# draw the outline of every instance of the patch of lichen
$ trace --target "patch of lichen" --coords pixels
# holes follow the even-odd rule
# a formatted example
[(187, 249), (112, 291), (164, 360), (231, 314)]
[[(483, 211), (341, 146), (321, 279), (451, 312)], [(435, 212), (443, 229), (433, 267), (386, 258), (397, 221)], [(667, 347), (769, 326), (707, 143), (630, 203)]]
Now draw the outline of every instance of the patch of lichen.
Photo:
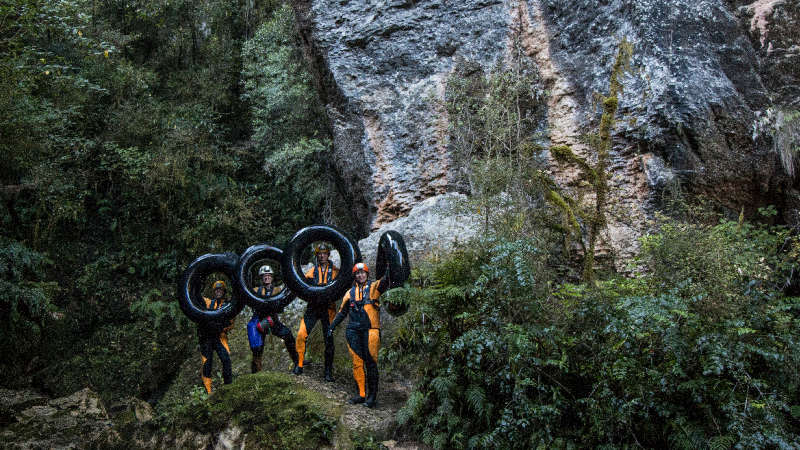
[(341, 407), (318, 392), (303, 387), (291, 374), (268, 371), (264, 371), (257, 374), (239, 377), (234, 384), (222, 386), (209, 396), (195, 390), (184, 404), (173, 410), (173, 416), (169, 418), (169, 427), (174, 430), (191, 429), (204, 433), (218, 433), (230, 425), (238, 426), (246, 436), (245, 443), (247, 447), (260, 448), (314, 448), (332, 444)]

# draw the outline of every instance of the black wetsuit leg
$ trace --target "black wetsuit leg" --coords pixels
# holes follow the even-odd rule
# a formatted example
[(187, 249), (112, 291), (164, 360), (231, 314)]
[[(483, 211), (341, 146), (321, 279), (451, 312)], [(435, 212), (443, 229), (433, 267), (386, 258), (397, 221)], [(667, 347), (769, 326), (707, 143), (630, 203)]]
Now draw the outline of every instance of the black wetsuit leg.
[(283, 324), (279, 319), (277, 315), (272, 315), (273, 324), (270, 328), (271, 333), (283, 340), (284, 344), (289, 355), (295, 365), (298, 363), (298, 354), (296, 348), (296, 343), (290, 329)]
[[(214, 349), (219, 357), (221, 361), (223, 369), (223, 379), (225, 384), (230, 384), (232, 381), (232, 365), (230, 355), (228, 350), (218, 336), (214, 340)], [(209, 357), (209, 362), (211, 359)]]

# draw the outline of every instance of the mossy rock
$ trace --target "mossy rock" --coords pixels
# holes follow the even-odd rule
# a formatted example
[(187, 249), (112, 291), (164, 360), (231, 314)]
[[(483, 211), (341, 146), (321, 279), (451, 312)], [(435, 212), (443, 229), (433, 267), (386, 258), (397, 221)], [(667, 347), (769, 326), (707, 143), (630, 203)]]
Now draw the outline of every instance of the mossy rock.
[(84, 389), (68, 396), (54, 399), (41, 403), (41, 398), (36, 399), (36, 404), (18, 412), (14, 422), (0, 430), (0, 448), (119, 448), (120, 438), (108, 416), (100, 396), (88, 389)]
[(240, 428), (246, 448), (315, 448), (332, 445), (337, 422), (341, 413), (339, 405), (321, 394), (303, 387), (291, 374), (265, 371), (257, 374), (241, 377), (235, 383), (222, 386), (206, 399), (195, 400), (178, 411), (172, 422), (175, 431), (188, 428), (204, 433), (216, 434), (221, 430), (234, 426)]

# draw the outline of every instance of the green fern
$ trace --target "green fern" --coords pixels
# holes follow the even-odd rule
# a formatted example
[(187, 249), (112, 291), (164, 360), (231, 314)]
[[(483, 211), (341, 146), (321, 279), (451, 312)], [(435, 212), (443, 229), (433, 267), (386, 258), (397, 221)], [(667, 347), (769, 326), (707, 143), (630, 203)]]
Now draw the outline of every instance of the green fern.
[(487, 412), (485, 407), (486, 403), (486, 395), (483, 389), (476, 385), (471, 385), (465, 392), (467, 402), (471, 408), (479, 417), (483, 417)]
[(424, 406), (425, 398), (424, 394), (418, 391), (414, 391), (409, 397), (403, 407), (397, 412), (397, 420), (400, 425), (404, 425), (411, 419), (419, 416), (420, 412)]
[(736, 442), (736, 440), (733, 436), (729, 435), (722, 435), (713, 438), (708, 442), (709, 450), (726, 450), (732, 448)]
[(450, 397), (450, 391), (455, 387), (455, 381), (452, 377), (446, 376), (440, 376), (435, 378), (431, 382), (431, 386), (434, 390), (434, 391), (440, 399), (445, 399)]

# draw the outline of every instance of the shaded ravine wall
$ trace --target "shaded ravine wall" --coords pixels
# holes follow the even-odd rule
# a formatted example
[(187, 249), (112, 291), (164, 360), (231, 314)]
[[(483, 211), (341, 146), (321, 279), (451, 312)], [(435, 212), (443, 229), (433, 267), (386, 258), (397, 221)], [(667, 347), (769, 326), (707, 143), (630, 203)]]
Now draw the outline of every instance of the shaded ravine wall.
[[(625, 257), (635, 251), (637, 239), (660, 201), (660, 194), (667, 184), (678, 179), (689, 192), (703, 194), (736, 212), (743, 207), (748, 215), (764, 204), (776, 204), (787, 221), (795, 220), (800, 195), (779, 164), (768, 137), (751, 138), (756, 113), (774, 104), (789, 105), (800, 97), (799, 7), (789, 2), (761, 0), (756, 2), (666, 0), (610, 1), (599, 6), (595, 1), (428, 0), (340, 1), (300, 0), (292, 2), (307, 56), (324, 98), (334, 137), (334, 164), (345, 183), (356, 214), (362, 219), (362, 234), (404, 215), (423, 199), (455, 189), (455, 171), (448, 154), (448, 118), (441, 105), (447, 78), (459, 59), (477, 62), (486, 70), (504, 62), (514, 37), (519, 38), (526, 54), (536, 62), (548, 93), (547, 120), (550, 143), (571, 145), (579, 154), (588, 152), (579, 137), (597, 125), (591, 101), (595, 92), (604, 92), (619, 39), (624, 36), (634, 44), (634, 70), (624, 78), (625, 92), (620, 102), (622, 117), (615, 132), (612, 155), (611, 216), (604, 249)], [(575, 172), (551, 163), (552, 174), (566, 188), (576, 182)]]

